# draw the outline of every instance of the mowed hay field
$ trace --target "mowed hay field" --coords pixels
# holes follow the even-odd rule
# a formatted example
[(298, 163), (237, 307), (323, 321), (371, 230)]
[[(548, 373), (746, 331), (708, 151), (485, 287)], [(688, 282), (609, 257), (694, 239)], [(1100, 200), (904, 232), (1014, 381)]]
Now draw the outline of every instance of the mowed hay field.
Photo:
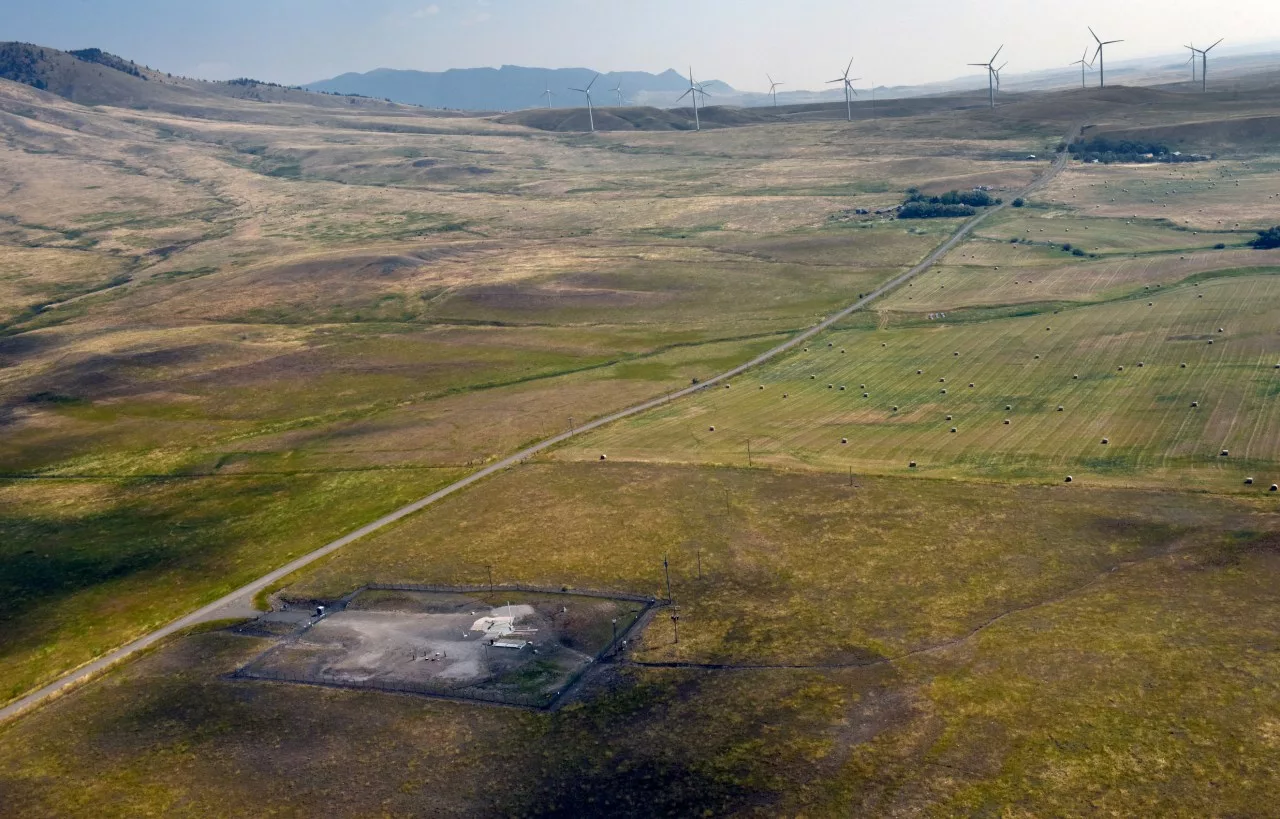
[(1256, 477), (1255, 493), (1280, 480), (1280, 348), (1280, 277), (1252, 269), (1233, 276), (1218, 276), (1086, 306), (957, 311), (934, 323), (917, 315), (881, 314), (879, 323), (816, 337), (807, 349), (688, 400), (617, 424), (565, 447), (555, 457), (590, 460), (605, 452), (610, 459), (747, 464), (747, 440), (755, 463), (828, 469), (902, 473), (914, 459), (921, 474), (1062, 481), (1067, 474), (1085, 480), (1243, 491), (1245, 477)]
[(302, 599), (341, 593), (372, 578), (425, 582), (475, 582), (493, 564), (496, 580), (661, 593), (666, 555), (681, 616), (678, 646), (666, 610), (660, 611), (627, 661), (605, 665), (581, 702), (551, 715), (382, 694), (230, 680), (225, 675), (262, 650), (263, 642), (227, 631), (187, 636), (0, 732), (0, 793), (19, 814), (116, 816), (272, 812), (288, 815), (618, 816), (755, 815), (984, 815), (997, 805), (1029, 815), (1255, 815), (1276, 788), (1277, 741), (1277, 515), (1258, 499), (1084, 487), (985, 486), (904, 478), (861, 478), (853, 489), (835, 474), (611, 464), (529, 464), (317, 565), (281, 592)]

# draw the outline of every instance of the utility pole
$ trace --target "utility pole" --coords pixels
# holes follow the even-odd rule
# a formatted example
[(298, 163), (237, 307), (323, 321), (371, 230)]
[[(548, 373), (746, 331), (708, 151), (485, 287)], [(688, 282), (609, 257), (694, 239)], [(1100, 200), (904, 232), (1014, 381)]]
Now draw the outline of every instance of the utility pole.
[(678, 625), (681, 617), (679, 613), (678, 606), (673, 606), (671, 617), (673, 623), (674, 637), (674, 643), (679, 644), (679, 636)]
[(571, 415), (568, 420), (569, 420), (569, 432), (572, 433), (575, 428), (574, 418)]
[(748, 457), (749, 467), (753, 466), (751, 448), (751, 442), (749, 437), (746, 442), (747, 451)]
[(667, 599), (668, 601), (672, 600), (671, 584), (669, 570), (669, 562), (667, 556), (664, 555), (663, 565), (667, 592)]
[(616, 617), (612, 619), (612, 626), (613, 636), (611, 646), (616, 646), (617, 638), (617, 625), (618, 621)]
[(701, 547), (699, 546), (697, 550), (697, 573), (698, 579), (701, 583), (702, 578), (701, 563)]
[(851, 466), (849, 469), (849, 486), (852, 487), (854, 486), (854, 481), (853, 470)]
[(486, 564), (486, 568), (488, 576), (489, 593), (493, 593), (494, 587), (492, 572), (492, 568), (493, 568), (491, 564)]

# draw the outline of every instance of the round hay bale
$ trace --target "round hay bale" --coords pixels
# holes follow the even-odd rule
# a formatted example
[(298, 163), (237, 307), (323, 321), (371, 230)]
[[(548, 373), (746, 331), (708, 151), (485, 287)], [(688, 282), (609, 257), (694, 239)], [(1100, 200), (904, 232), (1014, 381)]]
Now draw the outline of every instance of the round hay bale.
[(947, 390), (945, 389), (943, 389), (940, 391), (942, 395), (946, 395), (947, 394)]
[(957, 357), (960, 355), (959, 351), (957, 351), (953, 353), (953, 357)]
[(1005, 405), (1005, 410), (1008, 411), (1012, 411), (1013, 408), (1012, 405)]
[(846, 391), (847, 389), (847, 387), (843, 385), (839, 387), (840, 391)]
[(1218, 328), (1218, 333), (1225, 333), (1225, 329), (1223, 328)]
[(1073, 477), (1069, 475), (1065, 477), (1065, 483), (1072, 483), (1073, 481)]
[(921, 375), (923, 374), (923, 370), (919, 369), (917, 371), (917, 375)]
[(785, 393), (784, 392), (783, 399), (785, 399), (789, 398), (789, 394)]
[(1118, 368), (1118, 371), (1122, 371), (1124, 370), (1124, 366), (1122, 365), (1121, 364)]
[(1059, 405), (1057, 409), (1058, 412), (1064, 412), (1064, 407), (1061, 405)]
[(832, 384), (828, 384), (828, 389), (830, 390), (834, 389), (834, 385)]
[(1041, 359), (1041, 355), (1038, 354), (1034, 356), (1035, 361), (1036, 360), (1040, 360)]
[(810, 380), (816, 380), (816, 375), (811, 375), (810, 378)]
[(1154, 305), (1154, 303), (1153, 302), (1149, 302), (1148, 305), (1149, 307), (1153, 307)]
[(870, 397), (869, 393), (863, 393), (863, 398), (866, 399)]
[(1005, 419), (1004, 421), (1004, 425), (1011, 425), (1011, 420), (1009, 419)]
[(1143, 362), (1139, 362), (1137, 366), (1140, 368), (1144, 368), (1145, 367), (1145, 363)]
[(953, 433), (953, 434), (958, 432), (958, 429), (954, 427), (952, 427), (950, 431)]
[(846, 350), (845, 349), (841, 349), (840, 352), (841, 354), (845, 354), (846, 352)]
[(864, 384), (860, 384), (859, 389), (864, 390), (866, 389), (866, 385)]
[(1080, 376), (1078, 374), (1074, 374), (1073, 376), (1073, 380), (1079, 380)]
[(1229, 450), (1225, 449), (1223, 449), (1220, 454), (1220, 457), (1229, 457)]
[(607, 459), (607, 455), (602, 453), (599, 457), (600, 462), (601, 461), (606, 461)]
[(828, 348), (833, 348), (834, 346), (834, 344), (832, 343), (828, 343)]
[(969, 385), (968, 384), (969, 388), (975, 388), (975, 384), (971, 382)]
[(1280, 486), (1273, 484), (1270, 488), (1270, 492), (1274, 493), (1280, 491)]
[(709, 429), (710, 432), (714, 432), (716, 431), (716, 427), (714, 426), (710, 426)]
[(1214, 344), (1214, 340), (1210, 339), (1208, 342), (1209, 345), (1213, 345)]
[(1249, 477), (1244, 480), (1245, 485), (1251, 486), (1254, 485), (1255, 480), (1251, 477)]
[(909, 464), (909, 468), (913, 469), (917, 468), (917, 462), (913, 460)]
[(882, 343), (882, 348), (887, 348), (887, 343)]
[(944, 376), (943, 378), (939, 378), (939, 383), (946, 383), (946, 380)]
[(727, 390), (731, 388), (731, 384), (726, 383), (725, 388)]
[(841, 441), (842, 445), (847, 445), (848, 443), (848, 439), (846, 438), (842, 438)]
[(765, 388), (765, 386), (764, 385), (760, 385), (759, 388), (759, 390), (764, 390)]
[(945, 420), (950, 422), (951, 421), (953, 420), (953, 416), (951, 415), (947, 415)]
[(1180, 365), (1180, 368), (1185, 369), (1189, 366), (1185, 362)]
[(1199, 406), (1199, 402), (1194, 400), (1191, 404), (1192, 409), (1193, 408), (1198, 408)]
[(1109, 439), (1107, 438), (1103, 438), (1101, 442), (1102, 445), (1109, 445)]
[(895, 406), (892, 407), (892, 411), (895, 412), (895, 413), (899, 411), (899, 407), (895, 405)]

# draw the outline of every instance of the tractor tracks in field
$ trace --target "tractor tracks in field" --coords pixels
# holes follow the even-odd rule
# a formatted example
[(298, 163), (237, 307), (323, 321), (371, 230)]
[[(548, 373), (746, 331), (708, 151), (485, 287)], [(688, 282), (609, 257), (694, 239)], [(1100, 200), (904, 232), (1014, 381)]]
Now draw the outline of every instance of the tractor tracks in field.
[(1168, 558), (1181, 550), (1187, 543), (1181, 539), (1156, 552), (1117, 563), (1094, 576), (1085, 582), (1045, 599), (1010, 608), (979, 623), (963, 634), (939, 643), (915, 649), (896, 655), (871, 659), (821, 663), (709, 663), (674, 661), (646, 661), (620, 657), (613, 660), (616, 664), (640, 668), (713, 671), (834, 670), (852, 670), (891, 666), (917, 657), (942, 652), (968, 642), (992, 627), (1011, 617), (1056, 605), (1085, 593), (1120, 573), (1136, 566)]
[[(700, 383), (609, 414), (539, 442), (475, 472), (427, 496), (394, 511), (296, 559), (209, 604), (116, 649), (42, 687), (0, 707), (0, 723), (91, 680), (99, 674), (174, 635), (203, 623), (255, 616), (254, 598), (303, 568), (356, 541), (412, 515), (472, 485), (519, 464), (540, 453), (583, 434), (716, 386), (798, 347), (911, 280), (924, 273), (968, 237), (991, 216), (1011, 206), (1007, 201), (971, 218), (921, 262), (840, 311), (747, 362)], [(1025, 197), (1050, 184), (1067, 165), (1071, 155), (1064, 150), (1057, 155), (1047, 171), (1013, 196)], [(1085, 125), (1075, 124), (1065, 138), (1067, 143), (1073, 142)]]

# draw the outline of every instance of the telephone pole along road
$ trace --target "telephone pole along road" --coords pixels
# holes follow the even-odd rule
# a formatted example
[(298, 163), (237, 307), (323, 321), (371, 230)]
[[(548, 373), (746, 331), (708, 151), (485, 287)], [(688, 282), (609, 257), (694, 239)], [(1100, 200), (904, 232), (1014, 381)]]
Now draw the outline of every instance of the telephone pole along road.
[[(511, 467), (532, 456), (573, 438), (619, 420), (650, 410), (738, 376), (806, 342), (855, 312), (928, 270), (967, 237), (990, 216), (1008, 207), (1006, 203), (991, 208), (973, 217), (920, 263), (849, 306), (789, 340), (745, 363), (706, 381), (616, 412), (542, 441), (484, 468), (419, 500), (394, 511), (324, 546), (298, 558), (217, 600), (113, 651), (14, 701), (0, 710), (0, 723), (58, 694), (64, 693), (112, 666), (178, 632), (202, 623), (226, 619), (252, 617), (256, 611), (252, 602), (258, 594), (293, 573), (353, 542), (417, 512), (475, 483)], [(1016, 194), (1024, 197), (1044, 187), (1066, 167), (1070, 154), (1064, 150), (1057, 156), (1049, 169), (1035, 181)], [(1082, 131), (1082, 126), (1075, 126), (1065, 140), (1069, 143)]]

